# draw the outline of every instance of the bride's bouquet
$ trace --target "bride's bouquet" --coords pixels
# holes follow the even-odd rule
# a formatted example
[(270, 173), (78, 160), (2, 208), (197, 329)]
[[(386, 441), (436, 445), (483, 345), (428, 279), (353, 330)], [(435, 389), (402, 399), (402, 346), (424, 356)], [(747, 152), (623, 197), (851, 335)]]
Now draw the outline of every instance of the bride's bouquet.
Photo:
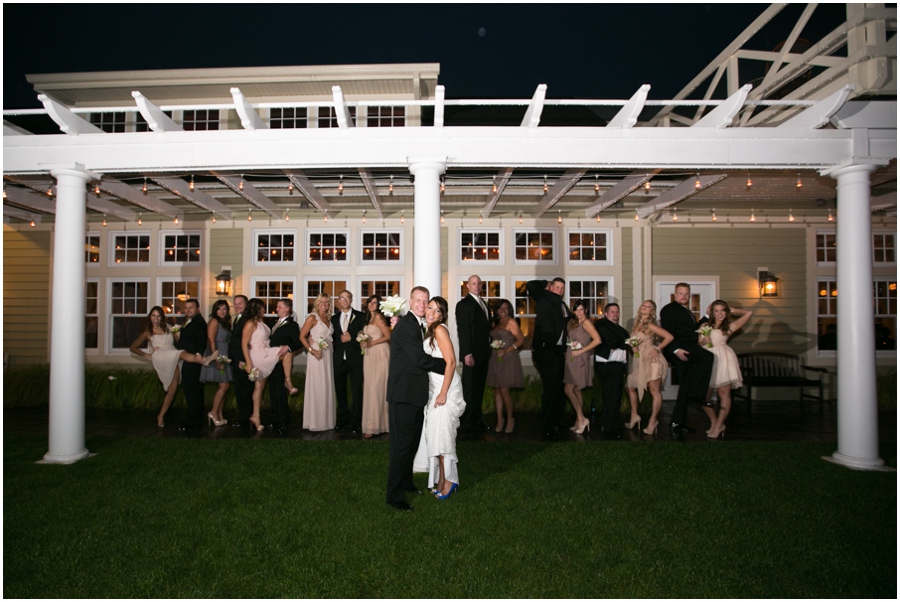
[[(499, 339), (494, 339), (490, 344), (491, 348), (497, 350), (503, 349), (505, 347), (505, 343)], [(502, 356), (498, 355), (498, 362), (502, 360)]]
[[(366, 334), (364, 332), (360, 332), (356, 338), (356, 342), (363, 343), (368, 341), (370, 337)], [(366, 351), (366, 347), (361, 347), (361, 355), (365, 355)]]
[(708, 348), (712, 348), (713, 346), (712, 342), (709, 338), (713, 329), (711, 325), (707, 323), (702, 326), (696, 332), (700, 334), (708, 339), (706, 346)]
[(390, 318), (404, 314), (407, 310), (407, 301), (398, 295), (394, 295), (386, 297), (380, 302), (379, 309), (386, 317)]
[(639, 347), (641, 343), (641, 339), (637, 336), (633, 336), (628, 339), (624, 342), (632, 348), (634, 357), (639, 358), (640, 356)]
[[(584, 347), (580, 342), (572, 340), (567, 342), (567, 346), (573, 351), (580, 350)], [(572, 355), (569, 360), (570, 362), (574, 361), (574, 355)]]

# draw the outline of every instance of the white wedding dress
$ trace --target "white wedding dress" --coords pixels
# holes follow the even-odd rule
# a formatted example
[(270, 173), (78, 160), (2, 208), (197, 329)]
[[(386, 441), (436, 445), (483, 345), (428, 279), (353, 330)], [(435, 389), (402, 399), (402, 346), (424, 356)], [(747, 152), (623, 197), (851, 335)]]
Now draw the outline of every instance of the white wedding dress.
[[(434, 402), (443, 385), (444, 375), (429, 372), (429, 399), (426, 405), (424, 423), (420, 443), (414, 462), (414, 472), (429, 472), (428, 488), (434, 487), (440, 477), (438, 456), (443, 456), (445, 479), (458, 484), (459, 482), (457, 466), (458, 460), (456, 452), (456, 435), (465, 406), (460, 377), (455, 371), (443, 406), (435, 406)], [(425, 341), (423, 345), (426, 353), (434, 357), (443, 358), (438, 344), (432, 349), (429, 342)], [(443, 324), (439, 328), (447, 328)]]

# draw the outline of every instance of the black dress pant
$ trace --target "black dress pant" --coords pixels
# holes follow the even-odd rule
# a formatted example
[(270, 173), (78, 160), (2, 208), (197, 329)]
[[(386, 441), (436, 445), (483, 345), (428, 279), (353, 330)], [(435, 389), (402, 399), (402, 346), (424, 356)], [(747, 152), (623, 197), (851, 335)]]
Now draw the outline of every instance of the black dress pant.
[(184, 362), (182, 368), (182, 387), (187, 404), (187, 418), (185, 422), (185, 426), (192, 427), (197, 427), (202, 426), (204, 414), (204, 389), (203, 385), (200, 381), (201, 365), (193, 363)]
[(389, 469), (386, 499), (387, 503), (400, 503), (405, 501), (405, 491), (414, 489), (413, 474), (413, 465), (420, 440), (424, 417), (424, 407), (403, 403), (389, 403), (389, 433), (390, 440)]
[(236, 400), (236, 404), (239, 412), (239, 420), (243, 422), (248, 422), (253, 410), (252, 395), (255, 384), (249, 381), (247, 373), (242, 368), (238, 368), (233, 371), (233, 386)]
[[(361, 354), (357, 357), (349, 357), (349, 351), (347, 358), (336, 357), (333, 364), (335, 387), (335, 394), (338, 426), (350, 424), (357, 427), (361, 425), (362, 414), (363, 378), (363, 358)], [(352, 407), (350, 407), (347, 392), (347, 381), (349, 375), (352, 400)]]
[(490, 359), (480, 362), (476, 361), (474, 366), (470, 367), (463, 364), (462, 379), (463, 396), (466, 403), (466, 407), (460, 419), (460, 426), (464, 429), (473, 429), (483, 426), (483, 413), (482, 409), (484, 392)]
[(272, 414), (272, 422), (283, 426), (288, 427), (290, 423), (290, 411), (288, 403), (288, 391), (284, 388), (285, 378), (284, 368), (280, 360), (275, 366), (268, 379), (269, 392)]
[(543, 433), (552, 433), (565, 407), (564, 379), (565, 361), (565, 345), (549, 345), (533, 349), (533, 358), (542, 380), (542, 407)]
[(602, 407), (600, 417), (600, 426), (603, 432), (614, 432), (618, 427), (619, 415), (624, 387), (624, 382), (627, 364), (620, 362), (609, 362), (603, 363), (595, 362), (595, 372), (600, 381), (600, 390), (602, 398)]
[(714, 360), (714, 355), (698, 344), (695, 344), (684, 348), (688, 353), (688, 361), (684, 362), (676, 358), (673, 359), (674, 367), (678, 375), (680, 383), (672, 418), (672, 423), (685, 424), (688, 401), (704, 402), (708, 391)]

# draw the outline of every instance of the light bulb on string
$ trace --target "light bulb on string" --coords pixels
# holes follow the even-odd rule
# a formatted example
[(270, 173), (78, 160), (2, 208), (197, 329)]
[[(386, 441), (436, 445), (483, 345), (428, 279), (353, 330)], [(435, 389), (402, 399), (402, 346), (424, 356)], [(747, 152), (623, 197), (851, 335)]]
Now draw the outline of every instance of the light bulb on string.
[(8, 198), (6, 190), (4, 185), (3, 192), (3, 199), (6, 200)]
[(446, 178), (442, 177), (440, 183), (440, 191), (441, 193), (445, 192), (445, 179)]
[(717, 220), (717, 218), (715, 208), (712, 209), (711, 221), (716, 222)]
[(285, 221), (288, 222), (290, 221), (290, 216), (289, 214), (290, 208), (287, 208), (285, 212)]
[(137, 224), (140, 226), (142, 226), (142, 213), (139, 213), (139, 217), (137, 221)]
[(830, 222), (832, 222), (834, 218), (833, 217), (831, 209), (828, 210), (828, 215), (827, 220)]
[(214, 211), (211, 220), (212, 223), (216, 223), (216, 215)]
[(595, 174), (595, 180), (594, 189), (595, 193), (599, 193), (600, 188), (599, 183), (598, 176), (599, 175)]
[(635, 210), (634, 221), (637, 222), (639, 221), (639, 215), (637, 211), (638, 210)]
[(48, 188), (46, 193), (48, 197), (52, 197), (53, 195), (52, 183)]
[(497, 193), (498, 189), (496, 182), (496, 177), (493, 178), (492, 191), (493, 193)]
[(600, 214), (599, 210), (596, 216), (596, 222), (599, 223), (600, 223), (601, 219)]
[(799, 171), (797, 175), (796, 188), (800, 189), (803, 186), (802, 181), (800, 175)]
[(98, 183), (96, 186), (95, 184), (94, 191), (95, 195), (99, 197), (101, 193), (100, 188)]
[(294, 194), (293, 193), (294, 188), (293, 181), (289, 179), (288, 189), (288, 193), (290, 194)]
[(695, 180), (695, 189), (699, 190), (701, 187), (701, 183), (700, 179), (699, 172), (697, 172)]
[(755, 215), (755, 211), (756, 210), (752, 209), (751, 210), (750, 222), (755, 222), (756, 220)]
[(338, 188), (339, 195), (342, 195), (343, 193), (344, 188), (343, 183), (343, 175), (340, 175), (340, 178)]
[(677, 212), (677, 208), (674, 208), (673, 211), (672, 220), (673, 222), (677, 222), (678, 220)]
[(788, 221), (790, 222), (794, 222), (795, 220), (794, 216), (792, 212), (792, 209), (789, 209), (789, 214)]
[(248, 208), (248, 210), (247, 221), (250, 222), (252, 221), (252, 210)]
[(523, 216), (522, 212), (520, 212), (519, 217), (519, 224), (522, 224), (523, 222)]
[(363, 211), (362, 219), (362, 223), (365, 224), (366, 222), (366, 210)]
[[(175, 225), (179, 224), (179, 221), (177, 213), (174, 219), (174, 223)], [(105, 226), (105, 223), (104, 224)]]
[(390, 176), (389, 190), (389, 194), (392, 195), (393, 195), (394, 190), (393, 181), (393, 175)]
[(548, 192), (548, 187), (547, 176), (545, 175), (544, 177), (543, 192), (546, 193)]
[(147, 184), (147, 179), (145, 176), (144, 181), (141, 191), (142, 190), (143, 195), (146, 195), (148, 191)]
[(443, 224), (445, 223), (444, 212), (443, 208), (440, 213), (440, 223)]
[(405, 219), (404, 210), (401, 210), (401, 215), (400, 222), (401, 224), (405, 223)]
[(749, 172), (747, 172), (747, 174), (746, 187), (748, 191), (752, 188), (752, 180), (749, 174)]
[(106, 214), (105, 213), (102, 222), (102, 226), (105, 227), (107, 226)]
[(562, 211), (558, 210), (558, 216), (557, 223), (560, 224), (562, 223), (561, 212)]
[(483, 212), (480, 212), (479, 215), (479, 224), (482, 224), (483, 222)]
[(239, 188), (240, 192), (244, 190), (244, 176), (242, 173), (241, 177), (238, 188)]
[(34, 228), (36, 225), (34, 220), (32, 219), (30, 222), (30, 227)]
[(327, 223), (328, 221), (328, 214), (327, 209), (324, 213), (324, 223)]

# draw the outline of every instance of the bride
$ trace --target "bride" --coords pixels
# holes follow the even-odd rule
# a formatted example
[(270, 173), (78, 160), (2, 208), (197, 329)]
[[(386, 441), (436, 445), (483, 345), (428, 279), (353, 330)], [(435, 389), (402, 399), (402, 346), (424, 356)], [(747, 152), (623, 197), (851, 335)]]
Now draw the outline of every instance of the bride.
[(437, 296), (430, 300), (425, 313), (425, 319), (428, 326), (423, 345), (427, 354), (444, 359), (446, 363), (444, 375), (429, 372), (429, 400), (426, 406), (423, 433), (415, 464), (419, 467), (426, 464), (429, 475), (428, 485), (437, 499), (446, 500), (458, 487), (456, 444), (456, 435), (465, 406), (460, 379), (455, 370), (455, 353), (449, 332), (446, 326), (448, 306), (444, 298)]

